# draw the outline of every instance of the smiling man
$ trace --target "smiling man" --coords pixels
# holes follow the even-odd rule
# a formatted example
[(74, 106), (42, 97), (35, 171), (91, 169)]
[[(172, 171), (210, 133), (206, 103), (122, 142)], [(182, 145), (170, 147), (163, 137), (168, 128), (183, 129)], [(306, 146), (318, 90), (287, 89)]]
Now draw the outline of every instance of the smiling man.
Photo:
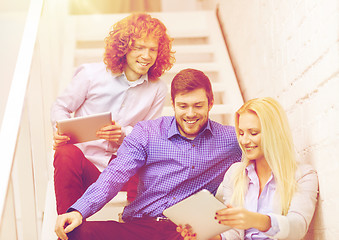
[[(79, 200), (68, 209), (68, 213), (58, 216), (55, 231), (60, 239), (103, 240), (128, 240), (133, 239), (144, 240), (161, 239), (165, 240), (183, 239), (176, 231), (176, 225), (164, 217), (162, 213), (165, 209), (201, 190), (206, 189), (215, 194), (224, 174), (231, 164), (240, 160), (241, 156), (241, 151), (237, 142), (234, 127), (221, 125), (209, 119), (209, 112), (213, 105), (213, 95), (210, 82), (207, 76), (201, 71), (192, 69), (185, 69), (178, 73), (174, 78), (171, 85), (171, 96), (175, 117), (165, 116), (154, 120), (144, 121), (137, 124), (130, 135), (126, 137), (118, 151), (117, 158), (111, 162), (95, 183), (93, 183)], [(136, 199), (126, 207), (123, 213), (123, 223), (112, 221), (100, 222), (82, 221), (99, 210), (114, 197), (129, 178), (134, 175), (138, 170), (140, 178)]]
[[(189, 139), (194, 139), (205, 126), (207, 123), (209, 116), (209, 112), (213, 106), (214, 100), (211, 85), (208, 78), (203, 72), (191, 69), (187, 69), (182, 71), (173, 79), (171, 87), (171, 97), (179, 132), (185, 137)], [(205, 79), (205, 81), (199, 80), (201, 79)]]
[[(55, 190), (58, 214), (64, 213), (85, 191), (98, 177), (106, 167), (109, 161), (114, 159), (117, 151), (125, 136), (129, 134), (137, 122), (144, 120), (155, 119), (161, 115), (164, 101), (167, 94), (167, 88), (165, 83), (158, 78), (173, 66), (174, 58), (171, 49), (172, 39), (167, 35), (166, 28), (163, 23), (147, 14), (133, 14), (116, 23), (105, 39), (105, 52), (103, 62), (84, 64), (77, 69), (72, 81), (62, 95), (57, 98), (51, 109), (51, 118), (54, 129), (54, 146), (55, 150), (54, 165), (55, 170), (54, 174)], [(71, 117), (71, 112), (76, 117), (96, 114), (110, 111), (112, 115), (112, 124), (103, 128), (98, 132), (99, 140), (73, 145), (68, 143), (71, 139), (67, 136), (58, 134), (56, 121)], [(134, 200), (136, 189), (137, 177), (133, 177), (123, 190), (127, 190), (128, 201)]]

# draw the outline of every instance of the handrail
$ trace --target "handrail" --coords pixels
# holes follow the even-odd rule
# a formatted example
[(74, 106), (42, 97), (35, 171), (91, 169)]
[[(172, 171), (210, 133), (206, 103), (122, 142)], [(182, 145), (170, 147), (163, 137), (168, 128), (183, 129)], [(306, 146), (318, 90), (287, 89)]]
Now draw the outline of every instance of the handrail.
[(5, 202), (10, 179), (11, 172), (20, 125), (24, 104), (32, 60), (34, 50), (37, 37), (38, 28), (43, 5), (43, 0), (31, 0), (26, 20), (22, 39), (17, 60), (9, 93), (5, 109), (2, 123), (0, 131), (0, 151), (2, 155), (1, 157), (0, 166), (2, 173), (0, 176), (0, 208), (1, 212), (0, 225), (3, 223), (3, 215)]

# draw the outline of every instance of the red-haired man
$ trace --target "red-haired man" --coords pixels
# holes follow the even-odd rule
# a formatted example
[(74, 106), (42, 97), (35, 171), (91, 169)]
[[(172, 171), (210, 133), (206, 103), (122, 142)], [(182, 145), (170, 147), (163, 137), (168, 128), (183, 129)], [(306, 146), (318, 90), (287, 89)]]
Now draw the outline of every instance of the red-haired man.
[[(55, 151), (54, 162), (54, 171), (55, 190), (58, 214), (64, 213), (85, 191), (98, 177), (110, 161), (116, 157), (116, 153), (125, 136), (131, 132), (135, 124), (143, 120), (155, 119), (160, 116), (167, 91), (166, 85), (159, 78), (165, 71), (171, 68), (175, 59), (171, 50), (172, 39), (166, 34), (166, 28), (162, 22), (148, 14), (142, 13), (140, 14), (133, 14), (116, 23), (105, 39), (105, 52), (103, 62), (86, 64), (81, 65), (76, 71), (70, 84), (61, 96), (57, 98), (51, 109), (51, 118), (54, 129), (54, 147)], [(71, 139), (67, 136), (58, 134), (56, 121), (70, 117), (71, 113), (76, 117), (94, 114), (103, 112), (112, 112), (112, 125), (107, 126), (98, 131), (99, 140), (74, 145), (66, 143)], [(133, 178), (127, 185), (129, 201), (133, 200), (135, 195), (137, 178)]]

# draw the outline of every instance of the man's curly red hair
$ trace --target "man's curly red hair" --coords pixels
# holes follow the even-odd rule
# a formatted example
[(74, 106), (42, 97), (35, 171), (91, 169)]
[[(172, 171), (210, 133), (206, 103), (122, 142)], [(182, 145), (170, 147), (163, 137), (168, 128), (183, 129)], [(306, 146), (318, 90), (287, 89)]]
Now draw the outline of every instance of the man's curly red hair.
[(104, 62), (109, 70), (110, 70), (114, 73), (122, 73), (126, 62), (126, 54), (130, 51), (134, 44), (135, 40), (149, 37), (157, 39), (159, 44), (158, 47), (158, 53), (157, 58), (153, 66), (148, 70), (148, 78), (151, 80), (157, 80), (165, 71), (170, 69), (175, 61), (174, 54), (171, 50), (173, 39), (167, 35), (165, 25), (160, 20), (153, 18), (148, 14), (144, 13), (135, 13), (125, 18), (113, 25), (113, 29), (105, 39), (105, 45)]

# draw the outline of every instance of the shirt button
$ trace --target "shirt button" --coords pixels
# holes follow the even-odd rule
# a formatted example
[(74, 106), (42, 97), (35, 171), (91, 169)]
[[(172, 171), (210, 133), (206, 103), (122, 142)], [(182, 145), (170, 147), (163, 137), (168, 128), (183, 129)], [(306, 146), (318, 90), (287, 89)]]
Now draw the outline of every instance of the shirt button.
[(192, 166), (192, 169), (196, 168), (194, 167), (196, 166)]
[(192, 147), (195, 147), (195, 144), (192, 144)]
[(177, 199), (175, 198), (177, 197), (173, 197), (173, 200)]

